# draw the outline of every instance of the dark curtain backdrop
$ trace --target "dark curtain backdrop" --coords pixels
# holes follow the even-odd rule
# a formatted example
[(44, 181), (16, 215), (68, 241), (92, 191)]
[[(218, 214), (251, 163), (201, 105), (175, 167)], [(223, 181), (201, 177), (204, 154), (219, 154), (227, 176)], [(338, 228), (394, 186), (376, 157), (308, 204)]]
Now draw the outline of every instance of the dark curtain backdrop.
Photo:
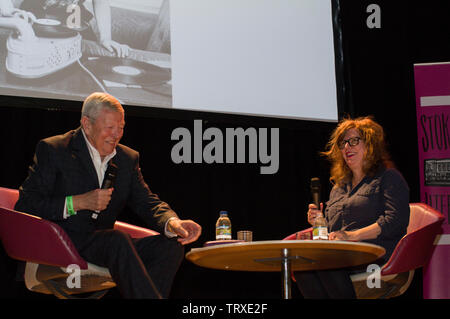
[[(318, 153), (323, 150), (335, 123), (328, 123), (260, 118), (156, 109), (143, 109), (126, 105), (126, 128), (122, 143), (140, 151), (142, 172), (151, 189), (174, 208), (182, 218), (193, 219), (202, 225), (203, 233), (199, 241), (186, 247), (186, 251), (214, 238), (215, 223), (220, 210), (228, 210), (232, 223), (234, 237), (237, 230), (246, 229), (254, 230), (254, 240), (281, 239), (296, 231), (307, 227), (305, 215), (310, 198), (309, 183), (311, 177), (319, 177), (322, 182), (322, 199), (326, 200), (329, 189), (329, 165)], [(340, 115), (348, 114), (353, 116), (372, 115), (385, 128), (392, 158), (410, 185), (412, 201), (419, 201), (419, 184), (417, 150), (417, 136), (414, 93), (413, 63), (444, 61), (450, 61), (450, 6), (447, 1), (367, 1), (342, 0), (336, 2), (340, 5), (344, 60), (345, 101)], [(0, 186), (18, 188), (25, 178), (38, 140), (78, 127), (81, 102), (34, 99), (0, 96), (0, 108), (2, 147), (0, 163)], [(276, 175), (259, 175), (260, 164), (173, 164), (170, 155), (174, 142), (169, 138), (176, 127), (185, 127), (193, 131), (193, 119), (203, 119), (203, 128), (218, 127), (224, 132), (226, 127), (280, 127), (280, 166)], [(184, 261), (174, 283), (171, 298), (281, 298), (281, 278), (279, 273), (252, 273), (219, 271), (203, 269)], [(17, 282), (15, 277), (16, 263), (0, 252), (0, 284), (1, 296), (12, 297), (45, 298), (25, 290), (22, 282)], [(366, 27), (367, 5), (377, 3), (381, 8), (381, 29), (370, 29)], [(417, 271), (411, 287), (401, 298), (421, 298), (421, 271)], [(122, 220), (140, 224), (134, 217), (123, 213)], [(302, 298), (297, 290), (293, 288), (293, 297)], [(117, 292), (113, 290), (106, 297), (118, 297)]]

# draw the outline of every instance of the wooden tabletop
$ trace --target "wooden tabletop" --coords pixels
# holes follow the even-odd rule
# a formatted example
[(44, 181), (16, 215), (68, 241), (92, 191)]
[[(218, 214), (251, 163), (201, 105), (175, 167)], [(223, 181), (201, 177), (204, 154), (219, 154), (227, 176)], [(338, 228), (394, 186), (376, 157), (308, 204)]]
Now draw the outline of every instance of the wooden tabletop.
[(220, 270), (251, 271), (270, 272), (281, 271), (281, 262), (283, 258), (283, 249), (288, 249), (288, 257), (291, 264), (291, 269), (295, 271), (316, 270), (348, 267), (361, 265), (370, 263), (381, 257), (385, 254), (385, 248), (372, 244), (359, 242), (314, 240), (277, 240), (275, 241), (262, 241), (246, 242), (209, 246), (211, 247), (194, 248), (186, 254), (186, 258), (198, 266)]

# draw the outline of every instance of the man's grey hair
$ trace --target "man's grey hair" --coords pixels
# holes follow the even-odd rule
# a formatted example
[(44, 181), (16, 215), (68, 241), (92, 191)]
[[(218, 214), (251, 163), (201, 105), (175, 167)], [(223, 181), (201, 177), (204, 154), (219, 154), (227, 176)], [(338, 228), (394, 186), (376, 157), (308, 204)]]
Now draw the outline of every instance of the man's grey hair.
[(85, 116), (89, 118), (93, 123), (97, 119), (100, 113), (103, 109), (107, 109), (112, 111), (124, 113), (123, 107), (117, 99), (111, 95), (106, 93), (100, 92), (94, 92), (86, 98), (83, 104), (81, 112), (81, 117)]

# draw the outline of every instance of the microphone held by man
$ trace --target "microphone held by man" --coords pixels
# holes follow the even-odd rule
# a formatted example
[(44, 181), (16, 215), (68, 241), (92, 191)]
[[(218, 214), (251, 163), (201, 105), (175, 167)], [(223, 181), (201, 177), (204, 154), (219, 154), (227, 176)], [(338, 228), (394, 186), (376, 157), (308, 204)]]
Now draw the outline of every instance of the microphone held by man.
[[(115, 181), (117, 172), (117, 166), (113, 163), (110, 162), (106, 171), (105, 174), (102, 185), (101, 189), (104, 190), (108, 190), (113, 188), (114, 186)], [(100, 212), (100, 210), (96, 210), (91, 216), (91, 218), (96, 220)], [(112, 189), (111, 192), (109, 196), (109, 199), (112, 194)], [(109, 200), (108, 201), (109, 204)]]

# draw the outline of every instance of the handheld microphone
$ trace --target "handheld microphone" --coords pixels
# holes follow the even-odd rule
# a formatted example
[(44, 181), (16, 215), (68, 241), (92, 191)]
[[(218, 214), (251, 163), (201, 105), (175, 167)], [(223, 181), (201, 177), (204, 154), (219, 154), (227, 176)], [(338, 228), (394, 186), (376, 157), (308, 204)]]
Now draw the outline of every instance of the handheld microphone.
[[(106, 171), (105, 174), (101, 188), (102, 189), (108, 189), (112, 187), (114, 187), (115, 179), (116, 179), (117, 167), (115, 164), (110, 162)], [(95, 211), (91, 216), (91, 218), (96, 220), (100, 211)]]
[(317, 207), (317, 209), (321, 210), (320, 209), (320, 190), (321, 188), (320, 179), (316, 177), (312, 178), (311, 177), (311, 181), (310, 185), (313, 202)]

